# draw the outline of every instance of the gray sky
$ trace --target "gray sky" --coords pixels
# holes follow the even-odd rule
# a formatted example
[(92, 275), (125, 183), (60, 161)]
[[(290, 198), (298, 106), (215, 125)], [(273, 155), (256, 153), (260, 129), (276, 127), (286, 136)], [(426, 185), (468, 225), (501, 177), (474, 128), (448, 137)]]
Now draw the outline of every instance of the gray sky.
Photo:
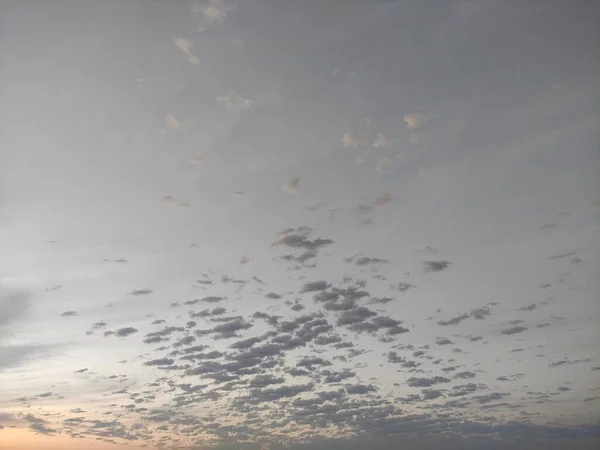
[(0, 443), (8, 448), (213, 448), (231, 449), (412, 448), (594, 448), (600, 442), (599, 261), (600, 171), (599, 3), (591, 1), (512, 0), (384, 1), (368, 0), (120, 1), (1, 2), (0, 7), (0, 392)]

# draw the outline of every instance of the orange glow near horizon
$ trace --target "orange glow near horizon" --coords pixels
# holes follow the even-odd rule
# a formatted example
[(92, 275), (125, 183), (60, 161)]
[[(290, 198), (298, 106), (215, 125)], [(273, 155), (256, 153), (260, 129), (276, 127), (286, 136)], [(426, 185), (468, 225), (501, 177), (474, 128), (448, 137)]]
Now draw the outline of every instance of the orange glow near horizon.
[[(81, 439), (77, 439), (64, 435), (60, 435), (50, 436), (37, 434), (29, 430), (20, 428), (4, 428), (0, 433), (0, 449), (5, 450), (85, 450), (89, 449), (100, 450), (118, 450), (122, 449), (133, 450), (141, 450), (142, 447), (132, 444), (111, 444), (100, 441), (93, 438)], [(146, 446), (143, 450), (154, 450), (156, 447)]]

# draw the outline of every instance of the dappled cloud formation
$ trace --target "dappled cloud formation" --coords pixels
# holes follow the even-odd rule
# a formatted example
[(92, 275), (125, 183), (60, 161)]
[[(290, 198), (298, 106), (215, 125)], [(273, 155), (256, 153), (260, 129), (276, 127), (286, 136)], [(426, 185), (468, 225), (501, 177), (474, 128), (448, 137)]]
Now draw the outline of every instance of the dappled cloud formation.
[(0, 225), (0, 448), (9, 450), (92, 449), (209, 450), (600, 449), (600, 372), (598, 312), (598, 136), (600, 83), (594, 68), (599, 2), (538, 0), (534, 2), (333, 0), (264, 1), (195, 0), (191, 2), (2, 2), (0, 9), (0, 81), (2, 134)]

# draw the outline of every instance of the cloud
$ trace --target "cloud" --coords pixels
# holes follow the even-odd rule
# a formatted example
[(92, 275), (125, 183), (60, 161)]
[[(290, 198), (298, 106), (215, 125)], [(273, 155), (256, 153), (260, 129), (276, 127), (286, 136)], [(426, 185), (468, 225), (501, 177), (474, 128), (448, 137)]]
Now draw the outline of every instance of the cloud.
[[(192, 50), (194, 46), (192, 42), (188, 39), (182, 38), (183, 37), (173, 38), (173, 43), (175, 47), (182, 51), (187, 57), (188, 61), (195, 66), (200, 64), (200, 59), (193, 54)], [(167, 123), (170, 127), (174, 128), (168, 123)], [(176, 128), (179, 129), (179, 126)]]
[(145, 362), (144, 365), (149, 366), (158, 366), (171, 365), (175, 362), (174, 361), (173, 359), (165, 358), (161, 358), (159, 359), (155, 359)]
[(148, 295), (154, 292), (153, 289), (147, 288), (144, 289), (134, 290), (129, 293), (128, 295), (139, 296)]
[(438, 272), (443, 270), (447, 268), (451, 263), (447, 261), (423, 261), (424, 268), (424, 272)]
[(225, 300), (225, 297), (215, 296), (207, 296), (203, 298), (202, 297), (201, 302), (208, 303), (217, 303), (222, 301)]
[(383, 174), (388, 172), (388, 167), (391, 163), (393, 161), (389, 158), (385, 157), (379, 159), (376, 166), (373, 170), (379, 174)]
[(548, 367), (553, 368), (568, 365), (578, 364), (579, 363), (590, 362), (593, 360), (589, 358), (583, 358), (572, 360), (566, 358), (561, 360), (553, 362), (548, 364)]
[(330, 239), (324, 239), (318, 238), (314, 240), (311, 240), (305, 236), (297, 234), (285, 234), (272, 244), (275, 246), (284, 245), (293, 248), (298, 248), (310, 250), (315, 250), (320, 248), (334, 243), (334, 241)]
[(392, 302), (394, 299), (390, 297), (372, 297), (369, 301), (370, 304), (386, 304)]
[(385, 264), (389, 263), (389, 261), (384, 259), (367, 257), (366, 256), (363, 256), (356, 258), (354, 262), (358, 266), (362, 266), (376, 264)]
[(59, 316), (64, 317), (69, 317), (78, 316), (78, 313), (75, 311), (65, 311)]
[(384, 193), (375, 199), (374, 204), (377, 206), (383, 206), (394, 200), (394, 199), (391, 194), (387, 193)]
[(439, 376), (435, 376), (430, 378), (425, 378), (411, 377), (406, 380), (406, 384), (410, 387), (429, 387), (437, 384), (444, 383), (449, 383), (451, 380), (448, 378)]
[(575, 255), (578, 253), (575, 251), (571, 251), (573, 252), (569, 252), (555, 255), (549, 257), (548, 260), (554, 260), (564, 258)]
[(357, 148), (363, 145), (363, 140), (362, 133), (358, 132), (357, 133), (351, 132), (346, 132), (342, 137), (342, 143), (344, 148)]
[(187, 159), (187, 162), (194, 165), (199, 165), (203, 163), (204, 159), (202, 156), (200, 156), (196, 155), (198, 156), (193, 156)]
[(510, 328), (502, 330), (501, 331), (500, 333), (503, 335), (509, 335), (521, 333), (527, 330), (527, 328), (523, 326), (515, 326)]
[(395, 141), (394, 139), (384, 133), (378, 133), (376, 138), (373, 142), (373, 147), (378, 148), (388, 148), (392, 147)]
[(486, 316), (490, 315), (491, 313), (490, 308), (487, 306), (486, 306), (474, 309), (469, 312), (469, 316), (475, 319), (480, 320), (484, 320)]
[(254, 102), (251, 100), (243, 97), (235, 91), (231, 91), (231, 92), (225, 95), (217, 97), (217, 101), (225, 106), (229, 110), (239, 113), (243, 111), (252, 109)]
[(416, 129), (422, 127), (426, 122), (435, 117), (434, 115), (429, 114), (419, 111), (418, 111), (404, 115), (404, 121), (406, 125), (406, 128), (411, 129)]
[(308, 211), (316, 211), (320, 209), (325, 206), (326, 206), (326, 204), (322, 202), (317, 202), (317, 203), (310, 205), (305, 206), (304, 205), (303, 210)]
[(531, 311), (535, 309), (536, 309), (536, 304), (534, 303), (522, 307), (517, 310), (522, 311)]
[(209, 0), (198, 3), (192, 8), (192, 12), (199, 15), (202, 21), (201, 27), (211, 25), (221, 25), (229, 12), (235, 10), (235, 5), (226, 3), (222, 0)]
[(165, 124), (171, 129), (175, 131), (181, 131), (183, 127), (179, 120), (173, 115), (172, 114), (168, 114), (165, 118)]
[(48, 422), (42, 419), (36, 417), (31, 414), (27, 414), (23, 417), (29, 424), (29, 429), (30, 429), (38, 434), (53, 435), (58, 432), (54, 429), (47, 427)]
[(443, 326), (456, 325), (465, 320), (469, 318), (469, 314), (463, 314), (458, 316), (457, 316), (445, 321), (441, 320), (437, 322), (437, 324)]
[(125, 337), (138, 332), (139, 331), (135, 328), (131, 327), (127, 327), (119, 329), (116, 331), (116, 335), (119, 337)]
[(300, 181), (300, 177), (297, 177), (287, 181), (282, 185), (282, 189), (286, 192), (290, 194), (297, 194)]
[(49, 288), (45, 289), (46, 292), (54, 292), (62, 288), (64, 286), (60, 285), (56, 285)]
[(359, 216), (363, 216), (369, 214), (375, 210), (375, 208), (374, 207), (369, 205), (360, 204), (354, 208), (353, 212), (357, 215)]

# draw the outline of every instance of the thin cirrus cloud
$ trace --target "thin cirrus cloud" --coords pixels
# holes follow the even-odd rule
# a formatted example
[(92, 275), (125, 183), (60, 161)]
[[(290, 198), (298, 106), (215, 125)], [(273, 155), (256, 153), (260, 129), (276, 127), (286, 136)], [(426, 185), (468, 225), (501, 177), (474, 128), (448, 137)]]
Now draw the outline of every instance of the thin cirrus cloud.
[[(0, 440), (11, 448), (133, 448), (277, 450), (432, 448), (465, 449), (598, 448), (598, 383), (596, 269), (598, 81), (590, 67), (598, 7), (592, 2), (554, 2), (540, 7), (517, 2), (386, 2), (341, 1), (251, 2), (196, 0), (192, 2), (139, 2), (134, 9), (114, 2), (86, 2), (75, 9), (65, 3), (7, 2), (0, 17), (3, 128), (2, 205), (0, 212)], [(23, 59), (34, 40), (39, 58)]]

